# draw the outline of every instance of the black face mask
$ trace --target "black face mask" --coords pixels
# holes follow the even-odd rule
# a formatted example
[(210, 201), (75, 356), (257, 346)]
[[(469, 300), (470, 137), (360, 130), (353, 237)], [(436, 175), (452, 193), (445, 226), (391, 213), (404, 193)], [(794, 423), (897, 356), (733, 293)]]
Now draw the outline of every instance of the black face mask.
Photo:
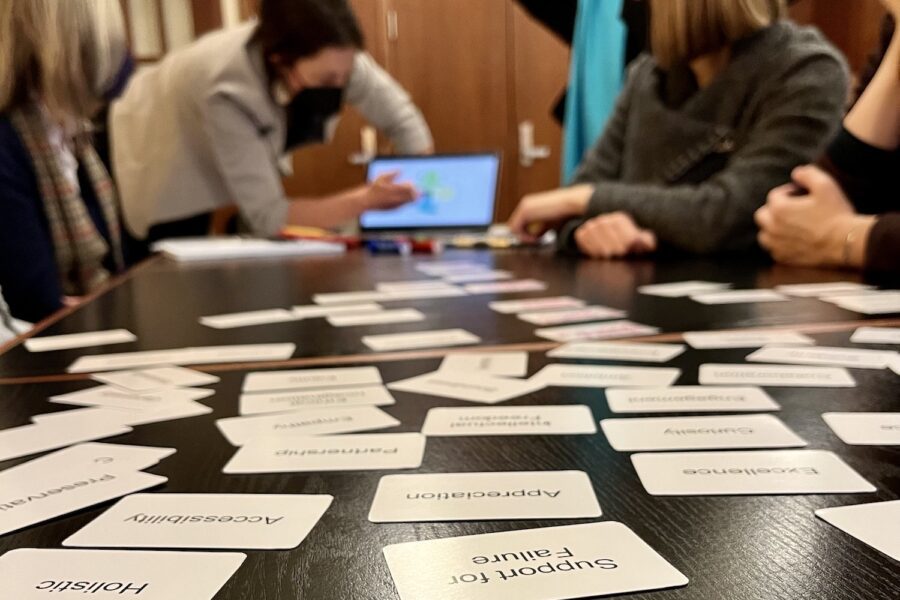
[(343, 105), (344, 89), (335, 87), (322, 87), (303, 90), (286, 106), (287, 114), (287, 132), (285, 146), (286, 151), (290, 150), (304, 144), (322, 142), (325, 138), (325, 128), (328, 121), (340, 112)]

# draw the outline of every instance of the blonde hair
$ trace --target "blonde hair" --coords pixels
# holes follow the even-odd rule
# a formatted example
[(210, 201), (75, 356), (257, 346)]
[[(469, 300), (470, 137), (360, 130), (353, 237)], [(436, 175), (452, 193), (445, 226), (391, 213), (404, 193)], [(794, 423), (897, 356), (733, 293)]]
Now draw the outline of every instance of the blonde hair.
[(721, 49), (762, 29), (769, 26), (784, 16), (786, 12), (786, 0), (651, 0), (651, 50), (660, 67), (667, 69)]
[(32, 100), (40, 101), (54, 117), (68, 120), (89, 118), (100, 107), (103, 95), (115, 77), (127, 53), (127, 45), (124, 20), (118, 0), (1, 0), (0, 5), (0, 113)]

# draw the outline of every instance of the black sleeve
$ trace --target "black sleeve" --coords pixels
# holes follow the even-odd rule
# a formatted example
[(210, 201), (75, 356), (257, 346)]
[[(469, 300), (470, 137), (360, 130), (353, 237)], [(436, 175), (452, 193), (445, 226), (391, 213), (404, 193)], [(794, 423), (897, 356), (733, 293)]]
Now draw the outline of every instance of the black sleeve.
[(900, 273), (900, 211), (881, 216), (871, 230), (866, 250), (865, 266), (866, 270), (886, 272)]
[(570, 46), (573, 41), (578, 5), (578, 0), (517, 0), (520, 5), (531, 14), (534, 18), (556, 34), (562, 40)]
[(843, 128), (830, 146), (823, 162), (826, 168), (833, 174), (856, 207), (857, 211), (863, 214), (880, 214), (898, 210), (896, 174), (900, 168), (900, 150), (886, 150), (869, 145)]

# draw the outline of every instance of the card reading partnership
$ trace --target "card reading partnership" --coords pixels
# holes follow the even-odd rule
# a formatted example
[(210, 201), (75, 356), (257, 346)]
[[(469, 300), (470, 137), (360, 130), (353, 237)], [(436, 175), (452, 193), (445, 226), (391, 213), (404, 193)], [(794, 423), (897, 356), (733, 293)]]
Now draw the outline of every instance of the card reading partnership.
[(560, 600), (619, 594), (676, 587), (687, 585), (688, 579), (622, 523), (607, 522), (467, 536), (385, 546), (384, 554), (401, 600), (495, 600), (499, 598), (521, 600)]
[(242, 447), (232, 458), (222, 471), (227, 474), (303, 472), (415, 469), (421, 466), (424, 453), (426, 438), (418, 433), (361, 435), (266, 437), (252, 442)]
[(57, 597), (88, 597), (99, 600), (117, 598), (138, 597), (144, 600), (211, 600), (239, 568), (247, 556), (241, 553), (155, 552), (94, 550), (19, 549), (11, 551), (0, 557), (0, 579), (3, 583), (3, 598), (19, 600), (40, 600)]
[(446, 473), (401, 475), (389, 475), (381, 478), (369, 515), (371, 522), (426, 522), (472, 520), (565, 519), (600, 517), (602, 513), (590, 480), (586, 473), (579, 471), (536, 471), (530, 472)]
[(331, 504), (333, 497), (328, 495), (207, 494), (135, 494), (124, 498), (62, 543), (69, 547), (125, 548), (161, 548), (282, 550), (296, 548), (307, 536)]
[(835, 454), (821, 450), (777, 450), (773, 451), (741, 451), (634, 454), (631, 458), (640, 479), (649, 494), (663, 496), (716, 495), (831, 494), (862, 493), (876, 492), (875, 488)]

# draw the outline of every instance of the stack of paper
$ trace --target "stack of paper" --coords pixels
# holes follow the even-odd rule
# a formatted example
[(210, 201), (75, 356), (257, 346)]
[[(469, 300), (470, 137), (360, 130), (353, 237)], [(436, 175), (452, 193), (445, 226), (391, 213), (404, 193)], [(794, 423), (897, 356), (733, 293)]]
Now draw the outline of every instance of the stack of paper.
[(159, 252), (177, 262), (217, 261), (238, 259), (277, 258), (343, 254), (347, 250), (344, 244), (319, 241), (302, 240), (278, 241), (232, 237), (209, 238), (211, 237), (200, 238), (163, 240), (155, 243), (152, 247), (153, 252)]

